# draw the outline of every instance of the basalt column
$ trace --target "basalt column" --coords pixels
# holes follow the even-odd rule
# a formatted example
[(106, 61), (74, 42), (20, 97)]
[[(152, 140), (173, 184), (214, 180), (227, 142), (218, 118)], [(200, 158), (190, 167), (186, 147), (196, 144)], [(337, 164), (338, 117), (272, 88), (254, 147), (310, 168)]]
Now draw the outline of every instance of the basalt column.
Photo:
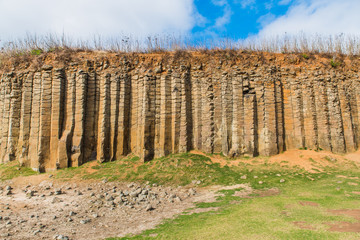
[(356, 60), (350, 59), (338, 67), (327, 66), (323, 60), (301, 61), (294, 63), (288, 60), (288, 56), (240, 53), (231, 57), (229, 52), (212, 54), (195, 53), (187, 54), (180, 52), (175, 53), (127, 54), (81, 53), (73, 58), (58, 58), (49, 53), (46, 57), (46, 64), (20, 62), (15, 64), (3, 62), (0, 68), (0, 162), (19, 161), (22, 166), (28, 166), (38, 171), (49, 171), (83, 164), (88, 161), (96, 160), (100, 162), (120, 160), (129, 154), (137, 155), (144, 161), (177, 153), (183, 153), (194, 150), (210, 153), (222, 153), (228, 157), (247, 156), (269, 156), (293, 149), (325, 150), (343, 154), (358, 151), (360, 140), (360, 83)]

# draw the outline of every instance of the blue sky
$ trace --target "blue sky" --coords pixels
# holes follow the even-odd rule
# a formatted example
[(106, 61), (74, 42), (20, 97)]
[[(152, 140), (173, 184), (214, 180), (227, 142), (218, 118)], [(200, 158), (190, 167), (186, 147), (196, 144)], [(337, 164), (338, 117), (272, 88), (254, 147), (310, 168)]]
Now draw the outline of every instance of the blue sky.
[[(258, 33), (266, 23), (275, 19), (280, 16), (284, 15), (289, 9), (291, 1), (262, 1), (248, 0), (242, 1), (238, 0), (232, 1), (212, 1), (196, 0), (194, 2), (198, 12), (205, 18), (203, 23), (199, 26), (196, 26), (192, 29), (192, 33), (196, 35), (211, 34), (223, 37), (227, 37), (237, 39), (243, 39)], [(222, 18), (222, 23), (220, 26), (216, 26), (216, 21)]]
[(276, 35), (305, 33), (310, 34), (338, 34), (343, 33), (355, 35), (360, 35), (360, 0), (271, 0), (267, 1), (255, 0), (120, 0), (0, 0), (0, 41), (4, 42), (30, 34), (44, 35), (50, 33), (61, 35), (63, 33), (75, 39), (91, 40), (95, 34), (107, 38), (129, 35), (135, 38), (143, 38), (150, 35), (177, 34), (190, 35), (193, 39), (216, 38), (226, 37), (236, 39), (252, 38)]

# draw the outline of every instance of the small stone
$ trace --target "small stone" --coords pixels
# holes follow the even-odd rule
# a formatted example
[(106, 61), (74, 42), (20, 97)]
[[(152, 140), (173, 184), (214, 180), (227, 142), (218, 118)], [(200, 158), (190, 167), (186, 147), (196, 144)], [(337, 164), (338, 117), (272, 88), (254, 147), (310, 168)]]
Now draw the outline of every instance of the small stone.
[(55, 195), (61, 195), (63, 193), (61, 189), (56, 189), (55, 191)]
[(61, 235), (58, 235), (56, 239), (59, 240), (69, 240), (69, 237)]
[(154, 210), (154, 209), (151, 204), (147, 205), (146, 210), (146, 211), (150, 211)]
[(196, 193), (196, 191), (192, 188), (190, 189), (189, 190), (189, 194), (191, 195), (195, 195)]
[(280, 179), (280, 183), (284, 183), (285, 181), (285, 179)]
[(78, 213), (72, 211), (70, 211), (69, 216), (74, 216)]
[(12, 187), (8, 185), (8, 186), (5, 187), (5, 190), (9, 191), (13, 189)]
[(254, 176), (254, 179), (257, 179), (258, 177), (259, 176)]
[(106, 183), (109, 181), (107, 179), (102, 179), (104, 180), (101, 182)]
[(81, 219), (80, 224), (86, 224), (90, 222), (92, 220), (88, 219), (83, 219), (85, 220), (82, 220)]
[(110, 201), (109, 202), (114, 200), (115, 199), (111, 196), (109, 196), (106, 200), (106, 201)]
[(35, 230), (33, 233), (33, 235), (35, 235), (39, 233), (40, 232), (42, 231), (39, 230)]
[(246, 175), (242, 175), (244, 176), (239, 177), (244, 180), (248, 178), (247, 177)]
[(258, 182), (259, 184), (263, 184), (263, 182), (261, 181)]
[(56, 197), (55, 196), (51, 202), (52, 203), (59, 203), (64, 201), (60, 199), (61, 198)]
[(280, 177), (282, 175), (280, 174), (276, 174), (276, 176)]

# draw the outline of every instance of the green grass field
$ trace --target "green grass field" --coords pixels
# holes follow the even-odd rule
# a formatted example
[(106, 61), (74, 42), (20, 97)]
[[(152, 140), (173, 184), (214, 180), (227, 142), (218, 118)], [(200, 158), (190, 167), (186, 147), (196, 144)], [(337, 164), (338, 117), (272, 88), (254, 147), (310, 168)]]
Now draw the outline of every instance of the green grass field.
[[(350, 162), (346, 164), (340, 163), (336, 164), (332, 167), (326, 167), (321, 171), (310, 173), (299, 167), (285, 167), (278, 164), (268, 164), (266, 160), (261, 164), (257, 164), (259, 159), (249, 159), (234, 166), (222, 166), (218, 163), (213, 163), (208, 156), (186, 153), (173, 155), (144, 163), (136, 156), (129, 156), (121, 160), (99, 164), (93, 162), (87, 163), (80, 167), (65, 169), (52, 173), (56, 179), (66, 181), (70, 179), (93, 179), (113, 181), (131, 181), (155, 183), (165, 185), (188, 185), (194, 180), (201, 180), (200, 187), (219, 185), (249, 184), (255, 191), (250, 196), (242, 197), (233, 196), (236, 191), (242, 189), (221, 190), (222, 196), (219, 196), (216, 202), (206, 203), (197, 203), (196, 208), (218, 207), (217, 209), (206, 212), (189, 214), (185, 213), (166, 221), (154, 229), (148, 230), (137, 236), (128, 236), (124, 238), (111, 238), (107, 240), (122, 239), (345, 239), (360, 239), (360, 170), (358, 166)], [(26, 168), (21, 168), (15, 163), (0, 166), (1, 181), (21, 175), (37, 174)], [(336, 213), (330, 211), (343, 209), (354, 210), (353, 215)], [(331, 225), (342, 226), (344, 231), (331, 231)], [(278, 190), (278, 194), (266, 194), (269, 188)]]

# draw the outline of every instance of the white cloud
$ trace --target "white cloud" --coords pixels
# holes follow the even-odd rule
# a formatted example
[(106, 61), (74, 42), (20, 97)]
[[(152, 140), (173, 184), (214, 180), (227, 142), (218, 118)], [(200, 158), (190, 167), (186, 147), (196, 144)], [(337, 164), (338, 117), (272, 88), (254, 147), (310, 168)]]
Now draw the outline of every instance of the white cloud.
[(60, 34), (64, 33), (75, 38), (85, 38), (97, 34), (107, 37), (121, 34), (146, 35), (160, 34), (165, 32), (178, 33), (187, 33), (199, 22), (204, 20), (201, 15), (197, 12), (194, 4), (194, 0), (101, 0), (0, 0), (0, 39), (8, 39), (25, 35), (25, 33), (36, 34), (56, 33)]
[(293, 3), (286, 14), (264, 25), (263, 29), (259, 32), (258, 36), (264, 36), (281, 35), (285, 33), (292, 34), (297, 34), (301, 32), (308, 34), (313, 34), (317, 33), (322, 34), (337, 34), (341, 33), (350, 34), (360, 34), (360, 16), (359, 12), (360, 6), (360, 1), (356, 0), (298, 0)]
[(231, 9), (231, 7), (228, 1), (226, 0), (212, 0), (212, 3), (216, 6), (223, 7), (223, 15), (215, 19), (215, 23), (214, 25), (209, 28), (211, 29), (222, 29), (227, 24), (231, 21), (231, 17), (233, 13)]
[(227, 24), (230, 22), (232, 14), (233, 14), (230, 6), (228, 5), (224, 6), (223, 15), (215, 20), (214, 28), (222, 28)]
[(293, 0), (280, 0), (278, 4), (281, 5), (286, 5), (291, 4), (289, 3)]
[(239, 4), (240, 4), (243, 9), (248, 7), (252, 7), (256, 2), (256, 0), (234, 0), (234, 3)]

